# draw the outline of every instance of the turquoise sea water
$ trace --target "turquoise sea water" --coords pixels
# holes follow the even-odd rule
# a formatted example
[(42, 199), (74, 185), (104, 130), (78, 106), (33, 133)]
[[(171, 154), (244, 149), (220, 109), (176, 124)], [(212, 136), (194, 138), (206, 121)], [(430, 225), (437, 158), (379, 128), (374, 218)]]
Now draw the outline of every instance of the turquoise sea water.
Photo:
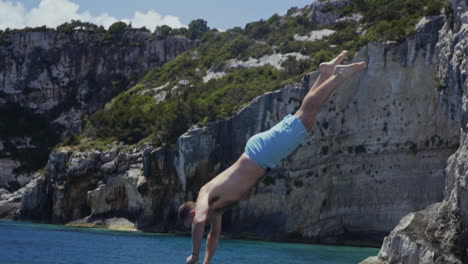
[[(166, 264), (179, 263), (183, 264), (191, 249), (190, 238), (179, 236), (130, 232), (122, 232), (97, 229), (91, 229), (37, 224), (0, 220), (0, 264), (120, 264)], [(263, 242), (247, 240), (232, 240), (222, 239), (212, 263), (217, 264), (239, 264), (243, 263), (262, 264), (301, 264), (305, 263), (324, 264), (356, 264), (368, 256), (377, 254), (378, 249), (368, 248), (325, 246), (302, 244)]]

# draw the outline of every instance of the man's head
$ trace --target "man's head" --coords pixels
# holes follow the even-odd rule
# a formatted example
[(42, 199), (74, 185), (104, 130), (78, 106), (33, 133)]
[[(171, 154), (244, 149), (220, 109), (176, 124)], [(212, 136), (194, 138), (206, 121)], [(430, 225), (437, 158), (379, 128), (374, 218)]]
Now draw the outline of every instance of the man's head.
[(179, 207), (178, 214), (179, 220), (183, 222), (184, 226), (187, 228), (191, 227), (193, 220), (195, 215), (196, 203), (192, 201), (189, 201), (184, 203)]

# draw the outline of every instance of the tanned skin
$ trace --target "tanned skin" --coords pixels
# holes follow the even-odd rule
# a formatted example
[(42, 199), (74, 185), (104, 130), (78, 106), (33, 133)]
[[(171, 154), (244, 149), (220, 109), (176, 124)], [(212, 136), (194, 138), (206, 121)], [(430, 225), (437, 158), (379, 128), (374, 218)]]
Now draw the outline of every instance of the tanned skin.
[[(190, 212), (190, 218), (183, 220), (186, 227), (192, 227), (192, 253), (187, 259), (187, 264), (192, 264), (197, 262), (199, 258), (199, 253), (206, 224), (211, 223), (211, 228), (207, 238), (206, 250), (203, 264), (209, 264), (215, 252), (220, 237), (222, 216), (223, 211), (247, 195), (265, 173), (265, 169), (259, 166), (244, 153), (240, 157), (234, 164), (211, 180), (201, 188), (196, 203), (196, 210)], [(305, 97), (300, 108), (295, 114), (302, 122), (309, 133), (315, 124), (317, 115), (321, 107), (336, 88), (340, 84), (365, 68), (366, 64), (363, 62), (346, 65), (340, 65), (348, 55), (348, 51), (342, 51), (336, 58), (329, 62), (325, 63), (321, 63), (319, 69), (320, 75)]]

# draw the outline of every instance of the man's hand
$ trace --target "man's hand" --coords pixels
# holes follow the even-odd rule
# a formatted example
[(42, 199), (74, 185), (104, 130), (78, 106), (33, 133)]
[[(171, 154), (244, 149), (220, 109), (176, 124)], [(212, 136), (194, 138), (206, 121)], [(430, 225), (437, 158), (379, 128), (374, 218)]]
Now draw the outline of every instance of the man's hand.
[(197, 262), (199, 258), (198, 256), (192, 254), (192, 255), (189, 256), (186, 261), (187, 263), (188, 264), (193, 264)]

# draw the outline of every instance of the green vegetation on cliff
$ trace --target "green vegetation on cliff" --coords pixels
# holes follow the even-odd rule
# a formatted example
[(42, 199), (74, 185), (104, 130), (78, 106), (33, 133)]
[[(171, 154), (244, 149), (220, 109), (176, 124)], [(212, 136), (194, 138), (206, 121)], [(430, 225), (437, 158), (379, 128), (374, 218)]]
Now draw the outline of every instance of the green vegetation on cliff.
[(132, 28), (132, 26), (120, 21), (113, 23), (107, 30), (102, 26), (98, 26), (94, 24), (77, 20), (71, 20), (71, 21), (58, 26), (55, 28), (51, 28), (44, 26), (36, 27), (34, 28), (26, 27), (22, 29), (13, 29), (7, 28), (4, 30), (0, 30), (0, 46), (6, 46), (12, 43), (11, 38), (14, 34), (28, 32), (57, 32), (72, 35), (78, 32), (86, 32), (92, 36), (96, 37), (101, 45), (140, 45), (143, 43), (134, 42), (130, 33), (139, 31), (148, 33), (148, 38), (152, 39), (156, 38), (165, 38), (171, 36), (183, 36), (193, 40), (199, 39), (208, 29), (206, 21), (199, 19), (190, 22), (188, 29), (184, 28), (173, 28), (166, 26), (158, 27), (154, 33), (151, 33), (146, 27), (138, 28)]
[[(244, 28), (237, 27), (223, 32), (210, 28), (201, 20), (195, 21), (186, 29), (172, 29), (166, 26), (159, 27), (157, 31), (163, 35), (173, 35), (182, 34), (190, 38), (199, 38), (202, 43), (199, 47), (181, 55), (174, 60), (149, 72), (135, 87), (118, 95), (102, 110), (95, 113), (87, 123), (84, 135), (95, 139), (123, 141), (129, 145), (144, 140), (150, 140), (157, 145), (172, 143), (193, 124), (202, 123), (228, 118), (258, 95), (283, 87), (287, 84), (297, 82), (305, 74), (316, 69), (320, 62), (328, 60), (342, 49), (348, 49), (353, 53), (369, 41), (401, 40), (414, 32), (416, 23), (424, 16), (440, 14), (443, 7), (442, 0), (355, 0), (343, 8), (334, 8), (330, 5), (325, 12), (335, 12), (344, 17), (360, 13), (363, 17), (361, 21), (348, 20), (327, 26), (315, 24), (309, 17), (312, 8), (291, 8), (285, 16), (274, 15), (268, 19), (247, 24)], [(237, 62), (262, 58), (264, 56), (289, 53), (300, 54), (307, 57), (291, 56), (283, 61), (280, 68), (269, 65), (254, 67), (231, 67), (234, 59)], [(334, 34), (319, 40), (305, 41), (296, 36), (308, 36), (313, 30), (334, 29)], [(203, 77), (214, 72), (220, 73), (218, 77), (205, 82)]]
[(442, 0), (353, 0), (351, 5), (337, 10), (330, 10), (345, 16), (358, 13), (363, 15), (363, 19), (361, 22), (363, 29), (367, 32), (361, 37), (365, 41), (375, 41), (398, 40), (402, 39), (415, 32), (415, 26), (420, 19), (424, 16), (440, 15), (443, 5)]

